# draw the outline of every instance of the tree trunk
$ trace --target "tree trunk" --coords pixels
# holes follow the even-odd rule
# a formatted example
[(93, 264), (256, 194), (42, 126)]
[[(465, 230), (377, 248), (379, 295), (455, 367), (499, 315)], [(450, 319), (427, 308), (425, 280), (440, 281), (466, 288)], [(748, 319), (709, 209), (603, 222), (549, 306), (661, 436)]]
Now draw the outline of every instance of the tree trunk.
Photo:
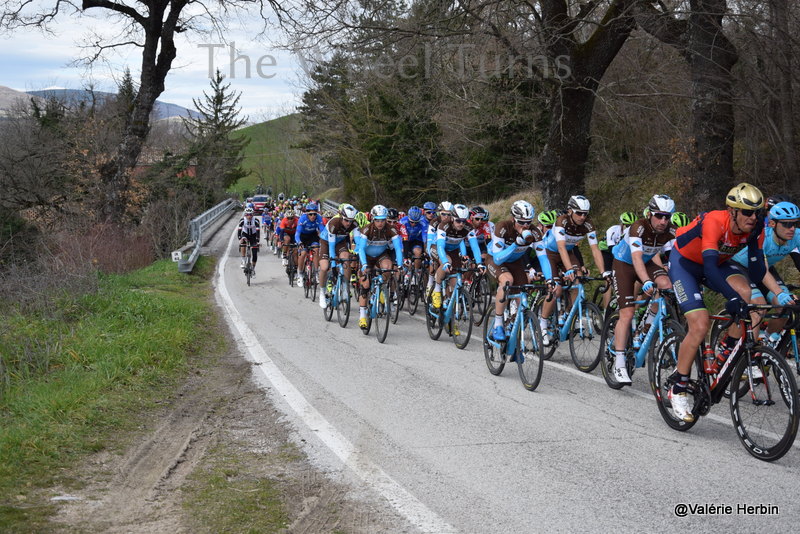
[(778, 93), (780, 112), (781, 143), (783, 151), (783, 180), (781, 191), (797, 190), (797, 182), (796, 178), (800, 173), (795, 150), (796, 144), (796, 132), (794, 122), (792, 77), (793, 67), (792, 36), (789, 31), (789, 21), (790, 13), (787, 0), (772, 0), (772, 19), (775, 30), (776, 61), (778, 69), (779, 84)]

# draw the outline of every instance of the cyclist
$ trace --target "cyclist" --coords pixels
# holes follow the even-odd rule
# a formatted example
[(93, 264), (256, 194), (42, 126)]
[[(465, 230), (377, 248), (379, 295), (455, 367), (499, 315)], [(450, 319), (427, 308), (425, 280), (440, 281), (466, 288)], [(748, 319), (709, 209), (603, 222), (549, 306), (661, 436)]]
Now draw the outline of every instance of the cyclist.
[[(303, 268), (306, 256), (309, 250), (313, 248), (319, 248), (320, 233), (324, 230), (324, 226), (319, 215), (318, 206), (315, 202), (310, 202), (304, 206), (305, 212), (299, 219), (295, 233), (295, 242), (302, 244), (299, 259), (298, 267)], [(314, 269), (318, 268), (319, 262), (319, 255), (314, 255)]]
[[(395, 229), (387, 224), (387, 208), (382, 205), (376, 205), (371, 209), (372, 221), (363, 229), (355, 232), (356, 244), (356, 252), (360, 258), (361, 290), (359, 297), (359, 326), (363, 329), (367, 329), (367, 299), (369, 292), (371, 279), (369, 271), (377, 266), (382, 269), (392, 269), (392, 260), (389, 250), (390, 244), (394, 247), (395, 259), (398, 265), (402, 264), (402, 241)], [(383, 273), (384, 281), (388, 283), (390, 273)]]
[(429, 275), (427, 285), (428, 292), (432, 292), (435, 281), (435, 274), (439, 266), (437, 260), (433, 257), (432, 248), (436, 243), (436, 235), (437, 229), (440, 224), (446, 224), (451, 222), (453, 217), (452, 212), (453, 208), (453, 204), (448, 201), (442, 201), (436, 208), (437, 216), (432, 220), (429, 219), (429, 224), (427, 232), (426, 245), (426, 252), (431, 259), (429, 267)]
[(368, 225), (369, 221), (365, 213), (361, 212), (359, 212), (356, 216), (355, 220), (358, 228), (362, 229)]
[(419, 270), (421, 267), (422, 255), (427, 239), (427, 221), (423, 216), (422, 211), (418, 206), (413, 206), (409, 208), (407, 216), (401, 219), (400, 222), (405, 228), (407, 238), (404, 242), (404, 255), (409, 262), (413, 259), (415, 269)]
[[(800, 208), (793, 203), (784, 201), (776, 204), (769, 210), (769, 222), (764, 231), (763, 251), (767, 264), (768, 270), (763, 280), (755, 283), (757, 289), (753, 291), (753, 300), (757, 302), (766, 297), (771, 303), (782, 306), (794, 303), (794, 298), (786, 286), (774, 265), (789, 255), (800, 247), (800, 232), (795, 232), (800, 220)], [(767, 328), (767, 335), (780, 332), (786, 323), (787, 318), (777, 318), (770, 321)], [(744, 268), (748, 265), (747, 251), (741, 250), (733, 257), (734, 261)], [(776, 294), (775, 287), (780, 290)]]
[(543, 241), (543, 233), (537, 228), (532, 226), (535, 210), (529, 202), (518, 199), (511, 207), (511, 218), (496, 224), (487, 260), (488, 274), (497, 281), (498, 287), (495, 302), (495, 313), (494, 326), (490, 335), (496, 341), (502, 341), (507, 338), (503, 326), (503, 316), (507, 303), (503, 301), (503, 289), (506, 284), (519, 285), (528, 283), (528, 276), (526, 272), (528, 250), (533, 247), (539, 257), (544, 277), (550, 281), (552, 276)]
[(249, 241), (252, 253), (252, 267), (253, 265), (252, 275), (255, 276), (255, 267), (257, 262), (260, 237), (260, 229), (258, 221), (254, 216), (254, 209), (249, 207), (244, 209), (244, 214), (238, 225), (237, 236), (239, 240), (241, 257), (241, 268), (244, 269), (246, 265), (246, 246)]
[(559, 215), (557, 210), (542, 211), (537, 217), (537, 228), (541, 231), (543, 235), (552, 228), (556, 221)]
[(489, 220), (489, 212), (481, 206), (473, 206), (469, 212), (470, 217), (468, 222), (475, 231), (477, 241), (481, 252), (481, 256), (485, 262), (489, 243), (491, 242), (495, 227), (494, 223)]
[(440, 308), (442, 304), (442, 282), (445, 276), (455, 269), (462, 268), (462, 257), (467, 258), (467, 249), (465, 241), (469, 242), (475, 262), (481, 270), (485, 270), (474, 229), (468, 223), (469, 209), (461, 204), (457, 204), (452, 208), (454, 216), (450, 221), (440, 223), (437, 228), (436, 235), (436, 246), (431, 248), (432, 258), (441, 265), (435, 272), (435, 283), (432, 295), (432, 303), (435, 308)]
[(434, 202), (428, 201), (423, 204), (423, 214), (426, 220), (428, 226), (436, 220), (437, 214), (436, 210), (437, 206)]
[(614, 256), (612, 250), (623, 238), (626, 229), (632, 225), (638, 219), (634, 212), (628, 211), (622, 213), (619, 218), (619, 224), (613, 225), (607, 229), (605, 237), (597, 243), (603, 257), (605, 270), (611, 270), (611, 266), (614, 260)]
[(669, 276), (673, 284), (678, 302), (687, 322), (688, 332), (680, 345), (673, 385), (669, 393), (673, 410), (676, 416), (688, 422), (694, 421), (691, 398), (687, 392), (690, 371), (698, 348), (708, 332), (710, 321), (708, 312), (702, 299), (701, 283), (725, 296), (727, 312), (741, 317), (751, 296), (750, 282), (728, 261), (741, 249), (748, 247), (748, 269), (752, 279), (761, 280), (766, 270), (762, 251), (763, 235), (759, 227), (763, 222), (759, 212), (764, 205), (764, 197), (759, 189), (747, 183), (740, 183), (730, 190), (726, 197), (727, 209), (708, 212), (697, 217), (693, 222), (677, 231), (676, 242), (670, 256)]
[(271, 212), (265, 207), (262, 213), (261, 218), (261, 222), (262, 230), (266, 232), (267, 231), (273, 231), (273, 222)]
[[(580, 241), (587, 237), (595, 265), (605, 278), (611, 278), (611, 272), (603, 270), (604, 265), (602, 256), (599, 249), (595, 230), (589, 218), (590, 202), (584, 195), (573, 195), (568, 201), (566, 213), (558, 217), (552, 229), (545, 235), (544, 242), (551, 271), (555, 285), (555, 295), (560, 298), (562, 277), (566, 282), (573, 282), (579, 271), (588, 272), (575, 252)], [(552, 341), (552, 336), (549, 330), (549, 322), (547, 318), (551, 315), (556, 302), (552, 300), (543, 302), (540, 322), (543, 333), (543, 341), (545, 345), (550, 345)], [(564, 272), (563, 277), (558, 276), (559, 270)]]
[[(666, 243), (675, 238), (675, 228), (670, 224), (675, 205), (674, 201), (667, 195), (653, 195), (648, 204), (648, 218), (636, 221), (625, 231), (623, 237), (613, 249), (613, 275), (614, 289), (618, 296), (619, 318), (615, 326), (614, 339), (616, 360), (613, 372), (615, 380), (622, 385), (631, 385), (631, 380), (626, 369), (625, 350), (635, 309), (635, 286), (637, 281), (641, 283), (643, 292), (651, 296), (656, 286), (660, 289), (671, 289), (672, 285), (659, 254)], [(646, 326), (652, 321), (654, 314), (648, 312), (645, 319)]]
[[(295, 234), (297, 226), (297, 221), (293, 210), (287, 210), (278, 228), (283, 241), (282, 254), (282, 263), (284, 266), (288, 266), (289, 245), (295, 242)], [(292, 252), (296, 260), (296, 250)]]
[[(684, 212), (676, 212), (672, 214), (670, 221), (672, 225), (676, 230), (691, 223), (689, 218)], [(660, 254), (663, 265), (668, 263), (670, 253), (674, 245), (675, 240), (673, 239), (664, 245)]]
[(387, 220), (389, 225), (394, 227), (397, 232), (401, 237), (403, 241), (407, 241), (408, 237), (405, 225), (401, 224), (399, 221), (399, 211), (394, 208), (387, 208)]
[[(319, 269), (320, 287), (323, 288), (323, 293), (320, 297), (319, 304), (321, 308), (327, 307), (329, 295), (326, 290), (329, 265), (337, 259), (346, 260), (350, 258), (350, 234), (356, 227), (355, 220), (358, 210), (350, 204), (341, 204), (337, 216), (331, 218), (325, 226), (320, 236), (320, 254)], [(351, 270), (349, 261), (342, 261), (342, 268), (346, 280), (350, 279)]]

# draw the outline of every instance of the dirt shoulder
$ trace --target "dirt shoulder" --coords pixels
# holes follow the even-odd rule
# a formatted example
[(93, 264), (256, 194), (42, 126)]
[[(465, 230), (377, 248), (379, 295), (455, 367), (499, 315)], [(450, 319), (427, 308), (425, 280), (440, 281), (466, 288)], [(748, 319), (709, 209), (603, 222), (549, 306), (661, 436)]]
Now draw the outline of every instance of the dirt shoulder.
[(60, 532), (180, 533), (185, 532), (328, 532), (355, 533), (400, 532), (407, 528), (385, 501), (372, 497), (368, 491), (337, 481), (338, 474), (319, 471), (292, 440), (292, 430), (251, 379), (251, 367), (237, 351), (228, 331), (220, 326), (220, 334), (227, 339), (224, 352), (198, 357), (188, 378), (162, 406), (148, 415), (136, 436), (122, 438), (116, 450), (98, 453), (70, 475), (80, 481), (81, 490), (51, 490), (59, 511), (53, 518)]

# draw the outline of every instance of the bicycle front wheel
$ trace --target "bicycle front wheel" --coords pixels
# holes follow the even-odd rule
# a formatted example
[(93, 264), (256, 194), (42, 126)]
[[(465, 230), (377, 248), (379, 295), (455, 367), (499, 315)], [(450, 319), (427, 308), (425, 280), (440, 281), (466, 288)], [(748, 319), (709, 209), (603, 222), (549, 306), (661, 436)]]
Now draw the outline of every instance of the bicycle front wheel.
[(443, 322), (441, 319), (443, 312), (443, 308), (434, 308), (433, 306), (431, 294), (429, 294), (425, 300), (426, 320), (426, 324), (429, 335), (432, 340), (438, 340), (443, 329)]
[(468, 345), (471, 335), (473, 324), (473, 308), (471, 298), (469, 292), (465, 291), (459, 290), (454, 305), (453, 312), (450, 324), (450, 333), (457, 348), (462, 350)]
[(391, 303), (390, 296), (387, 290), (388, 289), (381, 286), (378, 291), (377, 314), (375, 318), (376, 324), (376, 332), (377, 338), (380, 343), (384, 343), (385, 340), (388, 334), (389, 325), (391, 318)]
[[(549, 345), (543, 347), (542, 356), (543, 360), (549, 360), (555, 352), (558, 345), (558, 339), (559, 333), (557, 317), (557, 309), (555, 306), (549, 318), (549, 321), (551, 332)], [(537, 298), (534, 308), (536, 317), (542, 317), (542, 310), (544, 302), (546, 301), (547, 295), (542, 295)]]
[(655, 397), (660, 414), (668, 426), (676, 430), (683, 431), (689, 430), (697, 422), (697, 418), (691, 422), (687, 422), (675, 415), (672, 409), (670, 397), (670, 390), (672, 385), (670, 378), (676, 369), (680, 344), (687, 332), (675, 321), (670, 321), (669, 332), (659, 346), (654, 358), (648, 359), (648, 373), (652, 391)]
[(486, 364), (491, 374), (498, 375), (502, 373), (505, 363), (503, 351), (491, 344), (488, 340), (489, 334), (493, 325), (491, 318), (493, 315), (493, 310), (487, 308), (483, 321), (483, 335), (482, 340)]
[[(624, 386), (617, 381), (614, 376), (614, 367), (616, 363), (615, 344), (615, 332), (619, 317), (619, 311), (613, 311), (608, 314), (604, 323), (600, 346), (600, 352), (598, 356), (600, 367), (604, 378), (608, 386), (613, 389), (620, 389)], [(629, 376), (632, 376), (634, 371), (635, 359), (626, 357), (626, 365)], [(626, 356), (631, 349), (632, 345), (631, 334), (629, 333), (625, 347)]]
[(345, 280), (340, 276), (339, 280), (334, 289), (335, 292), (337, 317), (340, 327), (344, 328), (347, 326), (349, 319), (351, 303), (350, 287), (349, 282)]
[(593, 303), (584, 300), (582, 314), (576, 313), (573, 317), (569, 335), (569, 346), (572, 359), (576, 367), (583, 372), (590, 373), (599, 363), (600, 340), (603, 327), (603, 315), (599, 308)]
[(398, 287), (396, 280), (392, 279), (390, 283), (390, 290), (387, 296), (392, 300), (391, 307), (392, 323), (396, 324), (399, 318), (399, 315), (404, 303), (404, 296), (406, 289), (402, 282)]
[(532, 311), (526, 311), (523, 320), (523, 327), (520, 332), (516, 356), (519, 375), (523, 385), (528, 391), (534, 391), (537, 387), (541, 378), (543, 367), (543, 360), (542, 356), (543, 348), (543, 341), (541, 329), (538, 319)]
[(798, 401), (797, 388), (792, 369), (778, 352), (769, 347), (757, 345), (752, 350), (752, 367), (750, 358), (746, 356), (741, 358), (733, 372), (731, 380), (743, 380), (747, 387), (731, 387), (730, 405), (732, 419), (740, 440), (750, 454), (763, 461), (773, 461), (780, 458), (789, 451), (794, 441), (798, 428)]

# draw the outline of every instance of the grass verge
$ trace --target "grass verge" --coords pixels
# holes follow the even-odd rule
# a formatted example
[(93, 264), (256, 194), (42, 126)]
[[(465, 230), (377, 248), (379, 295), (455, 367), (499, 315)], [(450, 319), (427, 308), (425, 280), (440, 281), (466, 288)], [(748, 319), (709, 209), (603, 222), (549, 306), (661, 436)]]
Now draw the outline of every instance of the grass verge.
[[(193, 275), (180, 275), (172, 262), (164, 260), (130, 274), (101, 276), (99, 292), (54, 304), (68, 308), (65, 313), (40, 316), (17, 314), (0, 317), (0, 353), (7, 371), (0, 406), (0, 532), (45, 532), (52, 507), (41, 489), (58, 485), (67, 489), (80, 487), (80, 482), (70, 475), (70, 468), (86, 455), (107, 448), (142, 423), (142, 414), (171, 395), (175, 385), (184, 375), (193, 357), (222, 342), (209, 326), (215, 319), (210, 296), (213, 260), (202, 257)], [(36, 358), (46, 349), (48, 354), (34, 367), (26, 366), (19, 356)], [(45, 345), (37, 341), (39, 337), (50, 339)]]

